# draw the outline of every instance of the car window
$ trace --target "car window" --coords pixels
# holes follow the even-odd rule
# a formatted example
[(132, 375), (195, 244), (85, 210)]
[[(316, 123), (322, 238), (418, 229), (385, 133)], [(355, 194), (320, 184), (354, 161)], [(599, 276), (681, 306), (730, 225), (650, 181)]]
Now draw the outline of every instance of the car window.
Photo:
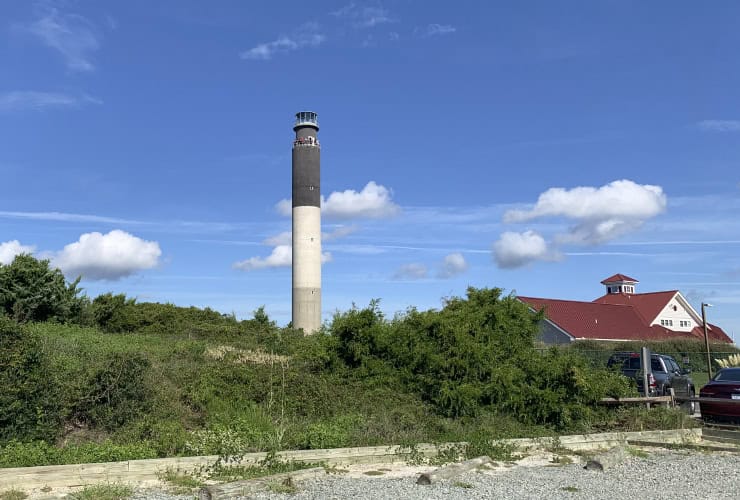
[(664, 372), (665, 371), (661, 363), (659, 358), (652, 358), (651, 361), (651, 365), (652, 371)]
[(719, 371), (713, 380), (724, 381), (740, 382), (740, 369), (728, 369)]
[(671, 366), (667, 367), (672, 371), (675, 372), (679, 372), (681, 371), (679, 367), (675, 361), (673, 359), (669, 358), (664, 358), (664, 362), (665, 361)]
[(627, 369), (640, 369), (640, 358), (638, 357), (636, 358), (629, 358), (624, 362), (623, 367)]

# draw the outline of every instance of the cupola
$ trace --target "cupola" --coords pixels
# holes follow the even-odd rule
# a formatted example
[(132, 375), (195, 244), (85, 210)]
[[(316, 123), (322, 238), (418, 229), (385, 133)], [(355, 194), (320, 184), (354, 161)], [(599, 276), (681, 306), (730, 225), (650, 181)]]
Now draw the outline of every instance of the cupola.
[(608, 278), (607, 278), (600, 282), (605, 285), (607, 294), (634, 294), (636, 284), (640, 281), (622, 274), (616, 274)]

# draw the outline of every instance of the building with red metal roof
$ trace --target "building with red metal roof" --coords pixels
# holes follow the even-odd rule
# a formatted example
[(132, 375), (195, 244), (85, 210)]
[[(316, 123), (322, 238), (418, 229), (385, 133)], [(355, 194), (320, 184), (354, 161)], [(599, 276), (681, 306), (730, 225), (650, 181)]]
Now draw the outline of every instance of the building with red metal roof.
[[(630, 340), (649, 341), (676, 339), (704, 339), (704, 334), (702, 318), (678, 290), (646, 293), (635, 293), (636, 284), (640, 281), (621, 274), (616, 274), (600, 282), (606, 286), (606, 294), (590, 302), (517, 296), (518, 300), (530, 306), (533, 311), (544, 309), (545, 315), (541, 337), (544, 342), (550, 344), (566, 343), (578, 340), (626, 341)], [(707, 323), (707, 331), (710, 341), (732, 343), (732, 339), (718, 326)]]

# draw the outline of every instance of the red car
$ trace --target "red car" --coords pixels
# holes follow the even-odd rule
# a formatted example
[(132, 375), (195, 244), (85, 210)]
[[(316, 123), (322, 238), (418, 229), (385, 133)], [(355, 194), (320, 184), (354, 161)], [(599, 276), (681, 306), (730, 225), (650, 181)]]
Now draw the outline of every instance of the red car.
[(700, 398), (709, 398), (726, 399), (730, 401), (726, 402), (700, 402), (700, 409), (703, 420), (707, 421), (716, 420), (731, 420), (740, 421), (740, 367), (720, 369), (716, 374), (700, 391)]

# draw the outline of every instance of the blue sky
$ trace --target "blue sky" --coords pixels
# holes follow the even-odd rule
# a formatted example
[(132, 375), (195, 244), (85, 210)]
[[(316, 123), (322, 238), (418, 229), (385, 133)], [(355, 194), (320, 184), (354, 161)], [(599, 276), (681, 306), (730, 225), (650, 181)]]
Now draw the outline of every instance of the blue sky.
[(638, 292), (678, 289), (696, 306), (711, 301), (710, 319), (734, 336), (740, 333), (740, 33), (740, 5), (734, 2), (655, 1), (541, 2), (327, 1), (323, 2), (4, 0), (0, 7), (0, 263), (25, 250), (50, 260), (72, 278), (81, 273), (88, 296), (110, 291), (146, 300), (208, 307), (247, 318), (261, 304), (280, 325), (290, 320), (289, 219), (281, 208), (290, 196), (292, 125), (295, 111), (314, 110), (319, 114), (322, 149), (323, 301), (324, 317), (378, 297), (388, 315), (410, 307), (439, 307), (444, 297), (463, 295), (467, 286), (498, 287), (524, 295), (589, 301), (603, 294), (602, 279), (619, 272), (639, 279)]

